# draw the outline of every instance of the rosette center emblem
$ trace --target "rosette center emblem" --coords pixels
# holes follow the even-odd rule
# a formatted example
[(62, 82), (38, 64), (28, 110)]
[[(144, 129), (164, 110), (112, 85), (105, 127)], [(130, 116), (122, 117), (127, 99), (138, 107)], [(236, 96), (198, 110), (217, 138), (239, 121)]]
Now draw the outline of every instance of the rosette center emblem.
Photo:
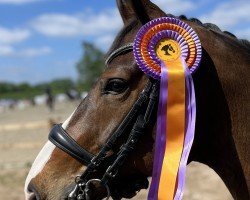
[(181, 55), (181, 50), (178, 43), (176, 41), (169, 39), (161, 39), (156, 46), (156, 48), (155, 50), (158, 57), (163, 61), (173, 61), (178, 59)]

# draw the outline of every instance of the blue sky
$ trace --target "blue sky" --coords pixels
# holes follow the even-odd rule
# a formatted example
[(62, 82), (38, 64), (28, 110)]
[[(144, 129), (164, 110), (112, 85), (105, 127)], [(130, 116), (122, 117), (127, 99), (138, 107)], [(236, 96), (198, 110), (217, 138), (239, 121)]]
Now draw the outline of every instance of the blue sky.
[[(63, 78), (68, 77), (76, 79), (77, 75), (75, 68), (76, 63), (82, 55), (82, 50), (81, 45), (82, 41), (88, 41), (92, 42), (105, 51), (109, 46), (122, 25), (116, 6), (115, 1), (93, 0), (89, 1), (85, 0), (0, 0), (0, 81), (21, 82), (37, 83), (42, 82), (49, 81), (55, 78)], [(202, 0), (198, 1), (186, 0), (152, 0), (158, 5), (167, 12), (177, 15), (184, 14), (190, 17), (196, 17), (200, 19), (204, 22), (211, 22), (216, 24), (223, 30), (228, 30), (242, 38), (250, 39), (250, 0)]]

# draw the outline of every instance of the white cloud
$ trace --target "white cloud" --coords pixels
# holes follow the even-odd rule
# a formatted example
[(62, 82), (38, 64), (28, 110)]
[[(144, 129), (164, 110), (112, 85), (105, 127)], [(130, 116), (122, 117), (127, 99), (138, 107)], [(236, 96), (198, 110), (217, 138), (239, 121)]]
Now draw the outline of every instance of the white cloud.
[(24, 41), (25, 40), (30, 37), (31, 34), (29, 30), (23, 29), (9, 29), (2, 27), (0, 27), (0, 44), (11, 44)]
[(235, 34), (239, 37), (244, 38), (242, 39), (246, 39), (250, 41), (250, 28), (245, 29), (236, 31), (235, 30)]
[(37, 31), (43, 34), (48, 36), (61, 37), (72, 37), (80, 35), (89, 36), (103, 35), (108, 32), (112, 32), (116, 31), (121, 27), (122, 23), (117, 11), (114, 9), (112, 10), (107, 10), (97, 14), (92, 12), (85, 12), (85, 14), (65, 15), (67, 14), (46, 14), (42, 15), (35, 19), (31, 23), (32, 27)]
[(11, 29), (0, 27), (0, 56), (5, 56), (5, 57), (9, 56), (22, 57), (33, 57), (46, 55), (52, 52), (51, 48), (47, 47), (33, 48), (28, 48), (18, 49), (14, 48), (15, 45), (26, 40), (31, 36), (31, 32), (27, 29), (18, 29), (20, 28)]
[(24, 49), (19, 52), (17, 52), (17, 54), (18, 56), (31, 57), (41, 56), (50, 54), (52, 51), (50, 47), (43, 47), (39, 48), (28, 48)]
[(95, 45), (102, 49), (103, 50), (107, 50), (111, 45), (114, 40), (115, 36), (112, 34), (105, 34), (107, 35), (99, 36), (97, 37), (95, 41)]
[(0, 4), (13, 4), (18, 5), (28, 3), (35, 2), (39, 2), (42, 0), (0, 0)]
[(79, 29), (81, 25), (81, 20), (75, 17), (69, 15), (61, 14), (46, 14), (39, 17), (32, 22), (32, 24), (33, 28), (39, 32), (48, 36), (74, 36), (80, 33)]
[(191, 9), (196, 9), (198, 4), (193, 1), (189, 0), (184, 1), (182, 0), (152, 0), (152, 2), (156, 4), (163, 10), (167, 13), (171, 13), (175, 15), (185, 14), (185, 12)]
[(52, 51), (50, 47), (31, 48), (28, 48), (17, 50), (10, 46), (1, 46), (0, 49), (0, 56), (4, 56), (5, 57), (9, 56), (13, 57), (34, 57), (47, 55), (51, 53)]
[(222, 28), (225, 29), (233, 29), (233, 26), (235, 26), (238, 24), (250, 23), (250, 5), (249, 0), (244, 0), (234, 1), (230, 1), (224, 2), (220, 4), (210, 13), (204, 15), (200, 17), (203, 22), (211, 22), (216, 24)]
[(9, 46), (5, 46), (1, 45), (0, 48), (0, 56), (7, 56), (13, 53), (14, 51), (13, 47)]

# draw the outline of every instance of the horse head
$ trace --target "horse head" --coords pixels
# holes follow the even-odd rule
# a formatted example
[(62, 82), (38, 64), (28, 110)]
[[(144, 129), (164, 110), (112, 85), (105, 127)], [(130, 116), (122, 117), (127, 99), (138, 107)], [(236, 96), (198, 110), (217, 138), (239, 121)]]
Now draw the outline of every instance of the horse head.
[[(244, 129), (245, 125), (241, 121), (237, 124), (240, 114), (235, 103), (237, 98), (232, 99), (231, 88), (232, 84), (227, 82), (229, 76), (240, 85), (243, 85), (234, 72), (248, 70), (246, 66), (250, 58), (245, 57), (246, 53), (237, 40), (218, 32), (212, 31), (194, 21), (190, 21), (182, 16), (182, 20), (186, 21), (198, 34), (202, 42), (204, 53), (200, 68), (194, 76), (195, 88), (197, 97), (197, 117), (195, 141), (189, 159), (202, 162), (213, 168), (222, 178), (234, 196), (243, 199), (248, 196), (249, 178), (249, 171), (244, 167), (248, 157), (237, 156), (246, 153), (246, 141), (242, 147), (238, 139), (245, 138), (233, 131)], [(116, 0), (124, 25), (107, 54), (108, 60), (104, 71), (91, 89), (86, 97), (67, 120), (63, 123), (61, 132), (65, 131), (79, 146), (83, 148), (91, 155), (97, 155), (116, 131), (129, 113), (150, 81), (148, 77), (138, 69), (129, 44), (133, 43), (135, 36), (142, 25), (155, 18), (167, 16), (162, 10), (148, 0)], [(39, 154), (34, 162), (26, 180), (25, 187), (26, 199), (66, 199), (76, 186), (75, 179), (86, 171), (87, 166), (67, 153), (48, 141)], [(132, 153), (126, 159), (114, 180), (109, 181), (112, 198), (119, 199), (125, 197), (130, 198), (134, 196), (138, 190), (148, 187), (147, 177), (151, 176), (152, 171), (156, 120), (156, 112), (153, 108), (151, 120), (144, 131)], [(123, 135), (117, 139), (115, 145), (105, 153), (105, 157), (111, 158), (120, 151), (120, 146), (126, 141), (133, 126), (132, 123), (123, 131)], [(107, 190), (96, 182), (90, 186), (89, 199), (103, 199), (107, 194)], [(103, 169), (94, 171), (90, 178), (100, 178), (103, 174)], [(239, 49), (236, 56), (237, 61), (231, 59), (234, 45)], [(234, 181), (241, 181), (241, 187), (235, 187)], [(242, 99), (243, 107), (247, 103)], [(102, 167), (109, 166), (109, 161)], [(153, 91), (151, 85), (148, 90)], [(168, 48), (171, 52), (175, 49)], [(246, 91), (244, 86), (241, 91)], [(233, 119), (230, 113), (234, 113)], [(229, 67), (228, 61), (232, 62)], [(242, 77), (247, 76), (242, 73)], [(235, 172), (234, 176), (229, 176)]]
[(168, 52), (170, 51), (174, 53), (175, 53), (175, 51), (171, 44), (169, 44), (164, 46), (163, 46), (161, 50), (164, 51), (165, 51), (165, 55), (172, 55)]

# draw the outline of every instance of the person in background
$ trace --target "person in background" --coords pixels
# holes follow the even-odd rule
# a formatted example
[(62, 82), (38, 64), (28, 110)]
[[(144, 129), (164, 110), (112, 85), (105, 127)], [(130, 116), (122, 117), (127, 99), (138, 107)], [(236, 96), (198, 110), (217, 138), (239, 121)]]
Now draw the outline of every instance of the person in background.
[(51, 88), (49, 87), (47, 87), (45, 91), (46, 95), (47, 95), (46, 104), (51, 112), (54, 110), (54, 98), (52, 94)]

